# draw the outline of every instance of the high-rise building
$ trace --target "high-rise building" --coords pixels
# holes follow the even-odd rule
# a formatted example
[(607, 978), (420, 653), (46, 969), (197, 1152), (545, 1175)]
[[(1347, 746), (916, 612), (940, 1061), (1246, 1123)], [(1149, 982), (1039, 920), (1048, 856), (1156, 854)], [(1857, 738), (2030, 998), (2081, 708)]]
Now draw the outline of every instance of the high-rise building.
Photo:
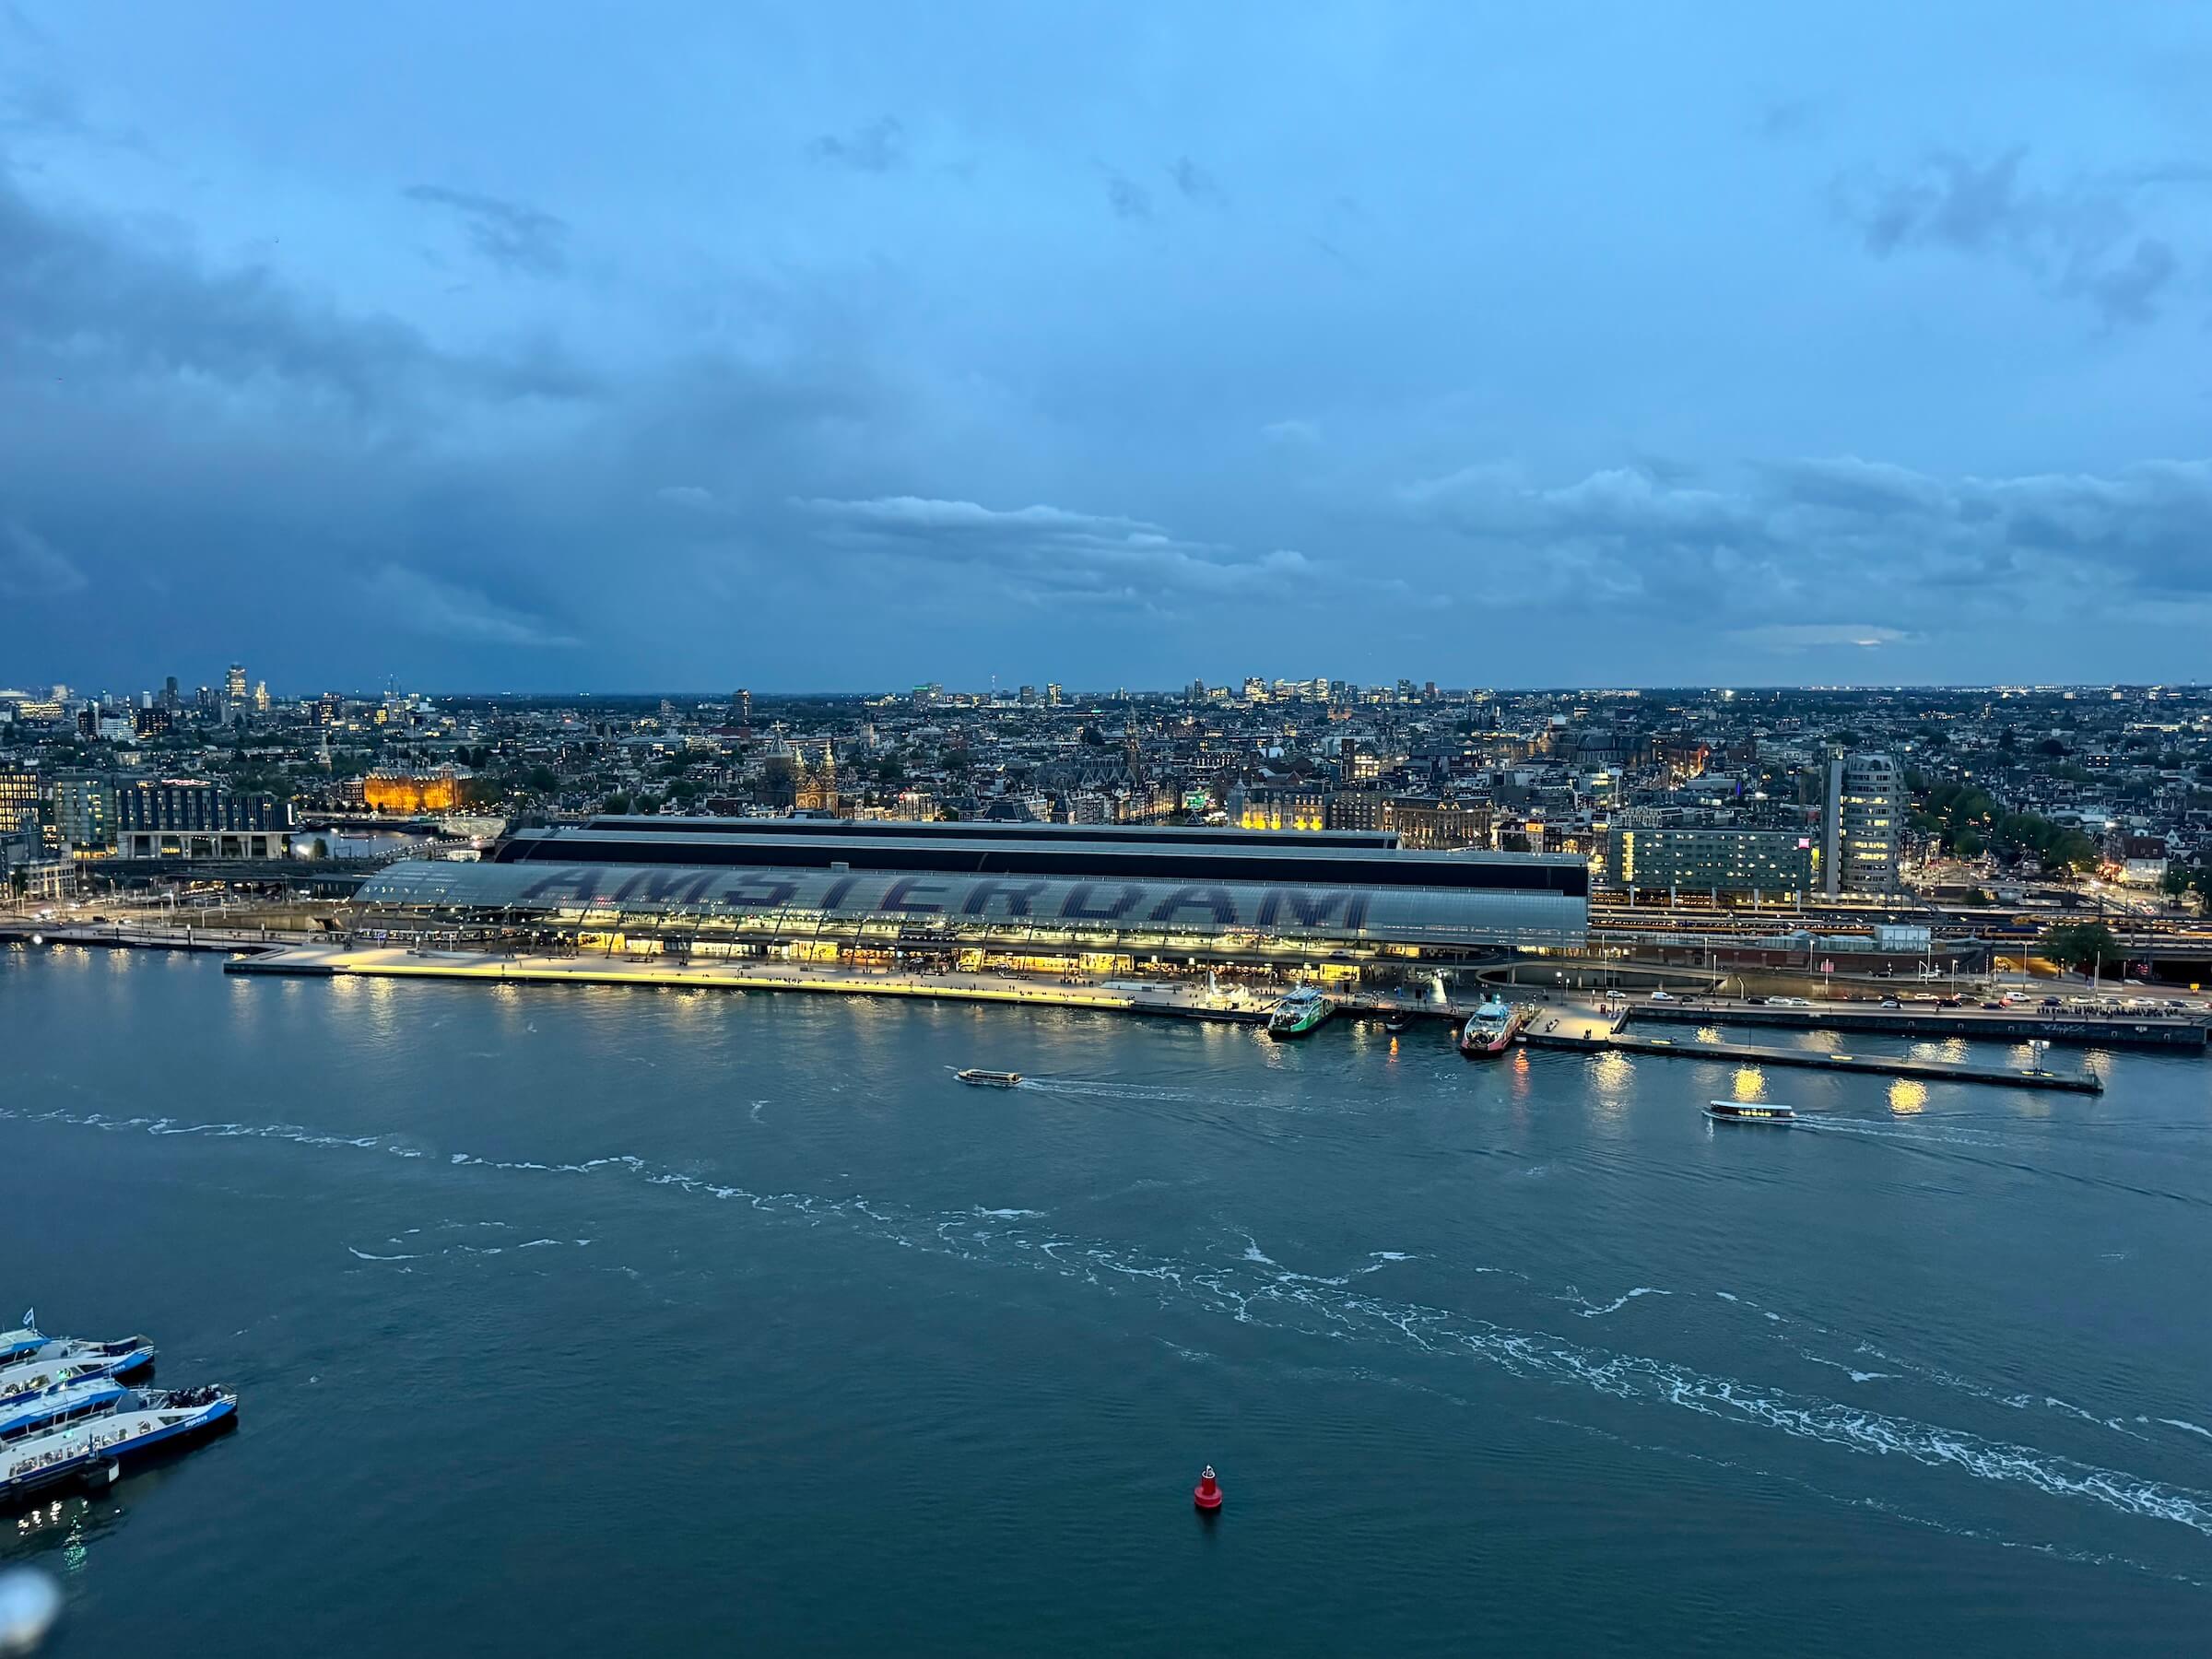
[(255, 713), (265, 715), (270, 712), (272, 700), (265, 680), (254, 682), (252, 697), (252, 705)]
[(731, 708), (732, 723), (740, 727), (749, 727), (752, 722), (753, 711), (753, 700), (749, 689), (740, 688), (734, 694)]
[(1823, 824), (1823, 885), (1828, 895), (1894, 893), (1899, 887), (1899, 851), (1904, 807), (1902, 774), (1894, 759), (1877, 753), (1834, 757), (1830, 763)]
[(228, 668), (225, 680), (223, 713), (225, 720), (234, 720), (243, 713), (248, 705), (249, 685), (246, 671), (241, 664), (232, 663)]
[(1048, 682), (1046, 688), (1046, 704), (1051, 707), (1059, 707), (1063, 701), (1063, 688), (1059, 682)]
[(42, 794), (41, 781), (38, 775), (29, 771), (0, 771), (0, 835), (13, 834), (36, 826), (40, 818), (40, 806)]
[(91, 774), (65, 774), (55, 778), (53, 788), (53, 817), (61, 843), (83, 853), (111, 849), (115, 843), (115, 806), (113, 787), (105, 778)]

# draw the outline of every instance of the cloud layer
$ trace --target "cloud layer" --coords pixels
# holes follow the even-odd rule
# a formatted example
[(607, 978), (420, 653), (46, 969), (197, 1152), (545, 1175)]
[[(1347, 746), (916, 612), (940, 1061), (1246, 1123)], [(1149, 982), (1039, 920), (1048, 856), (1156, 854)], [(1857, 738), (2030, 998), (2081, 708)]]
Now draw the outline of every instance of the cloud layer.
[[(6, 679), (128, 686), (246, 657), (276, 685), (812, 687), (1001, 677), (1133, 685), (1290, 672), (1472, 683), (2202, 675), (2212, 577), (2203, 341), (2212, 305), (2202, 140), (2129, 22), (2012, 17), (2004, 41), (1899, 11), (1925, 39), (1906, 69), (1856, 47), (1746, 57), (1737, 31), (1693, 21), (1648, 41), (1596, 41), (1545, 13), (1299, 11), (1257, 32), (1209, 13), (1139, 24), (1018, 10), (986, 41), (914, 29), (905, 7), (792, 16), (770, 31), (675, 0), (658, 27), (575, 54), (557, 26), (487, 41), (455, 13), (229, 27), (100, 1), (16, 0), (0, 55), (0, 603), (10, 612)], [(292, 69), (311, 50), (362, 67), (309, 97)], [(177, 91), (220, 81), (219, 107)]]

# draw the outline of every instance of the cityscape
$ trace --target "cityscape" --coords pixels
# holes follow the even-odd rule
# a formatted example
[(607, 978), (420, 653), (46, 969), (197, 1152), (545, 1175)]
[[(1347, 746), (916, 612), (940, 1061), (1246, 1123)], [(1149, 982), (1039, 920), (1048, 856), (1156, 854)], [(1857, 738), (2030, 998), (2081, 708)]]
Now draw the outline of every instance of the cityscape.
[(2212, 692), (2202, 687), (2018, 687), (1885, 689), (1514, 690), (1258, 679), (1157, 690), (1069, 690), (1058, 685), (821, 696), (486, 697), (324, 692), (279, 698), (233, 663), (216, 685), (89, 693), (65, 686), (0, 690), (0, 853), (16, 902), (43, 907), (114, 890), (329, 878), (408, 841), (438, 857), (472, 857), (505, 826), (581, 822), (596, 814), (1381, 832), (1405, 848), (1559, 854), (1583, 861), (1606, 909), (1783, 910), (1828, 901), (2017, 914), (2029, 894), (2183, 932), (2212, 900)]

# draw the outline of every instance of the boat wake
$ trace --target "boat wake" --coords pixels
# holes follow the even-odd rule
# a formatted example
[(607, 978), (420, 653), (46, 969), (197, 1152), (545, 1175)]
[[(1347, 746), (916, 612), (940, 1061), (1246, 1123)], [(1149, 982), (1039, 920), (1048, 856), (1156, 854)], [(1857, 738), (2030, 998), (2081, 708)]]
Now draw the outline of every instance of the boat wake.
[[(1146, 1295), (1168, 1308), (1318, 1339), (1478, 1363), (1528, 1381), (1580, 1388), (1619, 1400), (1679, 1410), (1862, 1455), (1895, 1457), (2139, 1518), (2165, 1521), (2212, 1538), (2212, 1495), (2004, 1440), (1700, 1371), (1678, 1362), (1590, 1347), (1542, 1331), (1516, 1330), (1458, 1310), (1370, 1293), (1367, 1276), (1407, 1258), (1403, 1252), (1373, 1252), (1360, 1267), (1332, 1275), (1288, 1270), (1246, 1237), (1238, 1254), (1194, 1261), (1062, 1232), (1036, 1211), (980, 1206), (931, 1213), (855, 1195), (760, 1192), (621, 1154), (568, 1162), (488, 1159), (454, 1151), (444, 1167), (580, 1179), (621, 1178), (809, 1226), (833, 1225), (899, 1247), (1056, 1276), (1115, 1293)], [(296, 1125), (209, 1124), (177, 1128), (170, 1120), (0, 1110), (0, 1117), (75, 1124), (100, 1129), (254, 1136), (417, 1158), (422, 1154), (384, 1135), (327, 1135)], [(1608, 1312), (1654, 1288), (1641, 1287), (1609, 1306), (1583, 1311)], [(347, 1247), (361, 1260), (405, 1259)], [(1772, 1322), (1782, 1316), (1745, 1302)]]

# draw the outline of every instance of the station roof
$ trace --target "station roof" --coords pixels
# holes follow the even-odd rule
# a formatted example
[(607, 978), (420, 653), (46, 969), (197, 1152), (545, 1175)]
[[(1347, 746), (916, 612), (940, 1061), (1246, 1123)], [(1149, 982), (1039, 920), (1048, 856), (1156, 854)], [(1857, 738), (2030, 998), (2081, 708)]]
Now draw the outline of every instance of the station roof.
[(1540, 888), (1377, 886), (1318, 865), (1253, 881), (1220, 875), (1194, 879), (1129, 873), (1052, 874), (718, 864), (582, 862), (544, 858), (500, 863), (411, 861), (395, 864), (368, 879), (358, 900), (364, 907), (568, 920), (714, 921), (788, 934), (885, 933), (899, 938), (972, 936), (980, 932), (1177, 948), (1177, 941), (1279, 939), (1450, 947), (1579, 944), (1586, 937), (1587, 900), (1579, 893)]
[(1589, 872), (1583, 860), (1571, 856), (1480, 853), (1408, 853), (1388, 845), (1332, 842), (1296, 834), (1257, 841), (1230, 835), (1163, 844), (1075, 834), (1053, 838), (877, 834), (876, 825), (842, 825), (843, 833), (759, 833), (746, 820), (728, 820), (731, 829), (693, 828), (714, 820), (665, 819), (646, 830), (614, 825), (516, 831), (494, 849), (489, 861), (500, 865), (555, 863), (1037, 877), (1175, 883), (1241, 882), (1515, 893), (1549, 893), (1586, 900)]

